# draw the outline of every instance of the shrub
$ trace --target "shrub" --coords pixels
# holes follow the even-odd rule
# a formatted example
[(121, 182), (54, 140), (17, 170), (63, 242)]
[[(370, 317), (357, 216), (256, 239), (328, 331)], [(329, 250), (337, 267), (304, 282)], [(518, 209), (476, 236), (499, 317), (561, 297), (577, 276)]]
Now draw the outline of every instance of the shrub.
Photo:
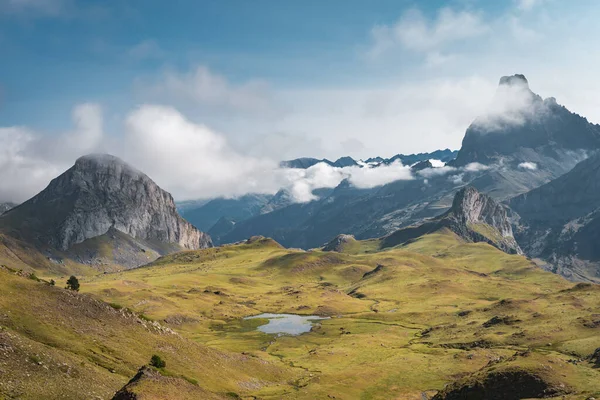
[(78, 280), (75, 276), (71, 276), (67, 281), (67, 285), (66, 288), (71, 290), (78, 291), (79, 291), (80, 285), (80, 284)]
[(150, 365), (156, 368), (163, 369), (161, 368), (165, 368), (166, 364), (166, 363), (161, 357), (157, 355), (153, 355), (151, 358)]
[(51, 286), (55, 286), (56, 281), (55, 283), (54, 279), (51, 279), (49, 282), (49, 283)]

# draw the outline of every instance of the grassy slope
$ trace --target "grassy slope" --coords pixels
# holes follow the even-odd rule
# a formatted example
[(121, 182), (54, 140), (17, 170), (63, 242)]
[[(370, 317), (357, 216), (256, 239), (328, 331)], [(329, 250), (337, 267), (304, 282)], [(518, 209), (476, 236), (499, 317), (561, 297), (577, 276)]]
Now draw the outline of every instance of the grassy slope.
[[(166, 374), (193, 382), (197, 381), (202, 389), (214, 393), (219, 397), (229, 392), (242, 394), (273, 390), (280, 391), (290, 387), (287, 382), (297, 379), (297, 372), (283, 366), (270, 364), (251, 357), (213, 349), (198, 344), (125, 310), (119, 310), (95, 299), (14, 274), (0, 268), (0, 398), (41, 399), (67, 398), (72, 399), (108, 399), (133, 376), (141, 365), (147, 364), (153, 354), (160, 354), (167, 362)], [(181, 389), (189, 392), (190, 385)], [(180, 397), (176, 390), (172, 396)]]
[[(291, 367), (306, 374), (294, 382), (295, 390), (261, 395), (265, 398), (322, 398), (332, 394), (339, 398), (386, 399), (420, 399), (423, 392), (430, 389), (439, 390), (446, 384), (483, 368), (492, 360), (508, 359), (530, 347), (535, 357), (518, 357), (510, 362), (525, 368), (541, 367), (548, 369), (548, 379), (580, 393), (600, 393), (600, 373), (585, 362), (574, 365), (567, 360), (587, 356), (600, 346), (598, 305), (600, 301), (600, 286), (575, 285), (557, 276), (540, 270), (524, 257), (505, 254), (486, 244), (465, 244), (447, 230), (422, 237), (405, 246), (376, 253), (377, 241), (359, 242), (347, 249), (348, 254), (286, 250), (268, 241), (197, 251), (184, 252), (162, 258), (146, 268), (85, 279), (81, 287), (101, 299), (127, 306), (166, 323), (189, 338), (214, 348), (239, 352)], [(282, 312), (328, 315), (332, 319), (322, 321), (312, 332), (298, 337), (275, 337), (254, 331), (259, 321), (242, 321), (242, 317), (262, 312)], [(497, 316), (500, 323), (483, 326)], [(376, 273), (363, 277), (366, 272), (372, 271), (382, 265)]]

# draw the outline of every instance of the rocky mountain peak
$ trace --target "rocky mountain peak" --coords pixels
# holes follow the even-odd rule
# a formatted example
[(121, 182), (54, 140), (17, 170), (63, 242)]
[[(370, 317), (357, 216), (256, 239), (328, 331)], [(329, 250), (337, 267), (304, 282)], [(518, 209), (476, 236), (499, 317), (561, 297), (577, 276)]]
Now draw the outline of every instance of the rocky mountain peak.
[(520, 86), (524, 87), (529, 88), (529, 86), (528, 81), (524, 75), (520, 74), (516, 74), (514, 75), (501, 77), (499, 82), (499, 86)]
[[(600, 126), (592, 124), (584, 118), (569, 111), (566, 107), (559, 105), (554, 98), (544, 99), (530, 90), (528, 81), (522, 74), (502, 77), (492, 102), (484, 114), (475, 119), (466, 131), (461, 148), (453, 166), (464, 166), (473, 162), (478, 162), (486, 165), (513, 160), (517, 163), (530, 160), (532, 150), (534, 158), (539, 158), (539, 167), (559, 169), (558, 173), (564, 173), (579, 161), (578, 154), (600, 148)], [(560, 165), (555, 166), (556, 162), (566, 165), (566, 170), (561, 170)]]
[(179, 216), (172, 196), (161, 188), (147, 176), (117, 157), (105, 154), (93, 154), (79, 158), (69, 170), (51, 181), (48, 187), (28, 201), (4, 214), (0, 222), (5, 227), (9, 227), (20, 236), (28, 237), (62, 251), (66, 251), (74, 245), (89, 239), (106, 234), (111, 228), (130, 236), (159, 246), (163, 244), (175, 244), (187, 249), (197, 249), (211, 246), (212, 242), (208, 235), (200, 231)]
[(477, 236), (483, 236), (492, 241), (494, 245), (507, 252), (521, 254), (522, 252), (514, 238), (511, 224), (508, 217), (506, 207), (498, 203), (488, 195), (481, 193), (473, 187), (468, 186), (458, 191), (454, 198), (452, 206), (446, 215), (446, 218), (452, 221), (450, 228), (463, 237), (471, 237), (475, 241), (485, 241), (477, 238)]
[(512, 236), (512, 231), (510, 223), (508, 221), (505, 207), (501, 205), (489, 196), (480, 192), (472, 186), (468, 186), (459, 190), (456, 194), (450, 212), (457, 218), (465, 223), (486, 223), (496, 228), (504, 234)]

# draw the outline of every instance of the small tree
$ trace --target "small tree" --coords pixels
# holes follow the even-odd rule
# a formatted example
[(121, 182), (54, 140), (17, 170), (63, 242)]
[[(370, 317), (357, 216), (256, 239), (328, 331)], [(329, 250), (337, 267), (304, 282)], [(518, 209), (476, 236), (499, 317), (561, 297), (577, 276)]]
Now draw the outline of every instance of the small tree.
[(157, 355), (153, 355), (151, 358), (150, 365), (156, 368), (162, 369), (160, 368), (165, 368), (166, 364), (166, 363), (161, 357)]
[(71, 276), (67, 281), (67, 285), (66, 288), (71, 290), (78, 291), (79, 291), (80, 285), (78, 280), (75, 276)]
[(49, 283), (51, 286), (55, 286), (55, 282), (54, 279), (51, 279)]

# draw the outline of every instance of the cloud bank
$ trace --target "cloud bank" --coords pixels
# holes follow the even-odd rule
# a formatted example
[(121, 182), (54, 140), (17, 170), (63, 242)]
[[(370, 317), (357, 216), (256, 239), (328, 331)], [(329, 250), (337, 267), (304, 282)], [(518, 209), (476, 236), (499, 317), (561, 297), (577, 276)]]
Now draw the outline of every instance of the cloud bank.
[(73, 129), (56, 137), (41, 134), (24, 127), (0, 128), (0, 201), (11, 201), (22, 202), (45, 187), (50, 180), (68, 168), (81, 155), (94, 152), (108, 152), (120, 157), (145, 173), (180, 200), (220, 197), (232, 197), (250, 193), (275, 193), (281, 189), (287, 190), (297, 202), (305, 202), (317, 199), (313, 192), (317, 188), (334, 188), (347, 178), (352, 185), (361, 188), (370, 188), (401, 179), (413, 179), (410, 168), (399, 163), (377, 168), (346, 167), (338, 169), (321, 162), (307, 169), (288, 169), (279, 167), (279, 160), (249, 156), (242, 154), (232, 147), (224, 136), (203, 125), (191, 122), (173, 107), (153, 105), (140, 106), (129, 113), (124, 119), (122, 134), (118, 136), (109, 136), (104, 133), (102, 112), (99, 106), (92, 104), (83, 104), (74, 108), (72, 116)]

